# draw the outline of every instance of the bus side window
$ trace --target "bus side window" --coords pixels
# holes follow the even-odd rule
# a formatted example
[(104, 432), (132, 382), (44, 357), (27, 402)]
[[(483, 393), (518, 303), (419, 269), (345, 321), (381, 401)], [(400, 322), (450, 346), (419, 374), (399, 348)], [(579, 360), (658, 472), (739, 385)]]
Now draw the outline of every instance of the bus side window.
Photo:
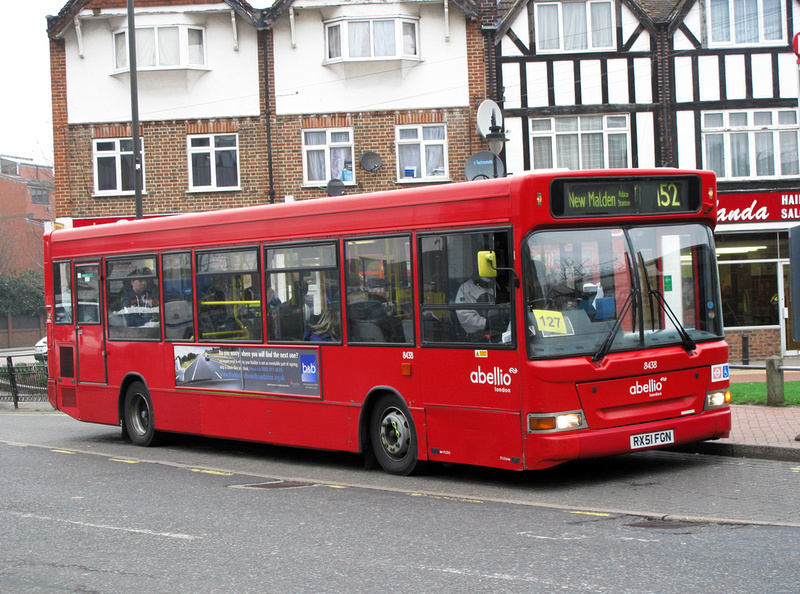
[(70, 262), (59, 262), (53, 264), (53, 282), (54, 304), (54, 322), (57, 324), (72, 324), (73, 318), (72, 292), (71, 289), (71, 266)]
[(363, 343), (368, 342), (414, 344), (414, 317), (413, 313), (410, 240), (408, 236), (364, 239), (349, 241), (345, 244), (346, 287), (347, 293), (346, 306), (348, 342)]
[(258, 251), (255, 247), (243, 249), (197, 253), (197, 264), (198, 334), (201, 340), (228, 341), (260, 341), (262, 337), (262, 307), (260, 289), (261, 284), (260, 277)]
[(162, 256), (162, 294), (164, 298), (164, 314), (165, 336), (166, 340), (192, 340), (194, 335), (193, 293), (192, 288), (192, 261), (190, 252), (166, 254)]
[(157, 273), (156, 258), (151, 256), (143, 257), (106, 260), (108, 332), (111, 339), (148, 339), (157, 340), (161, 338), (160, 296)]
[(342, 339), (339, 273), (336, 244), (324, 243), (265, 248), (266, 283), (265, 287), (268, 316), (268, 338), (270, 342), (288, 342), (311, 341), (326, 343), (340, 343)]
[(496, 268), (510, 268), (508, 231), (490, 232), (464, 232), (420, 237), (420, 265), (423, 291), (421, 307), (423, 338), (424, 343), (464, 343), (509, 344), (511, 340), (510, 280), (508, 271), (499, 271), (495, 278), (483, 278), (479, 276), (477, 264), (477, 252), (485, 250), (494, 251), (497, 257)]

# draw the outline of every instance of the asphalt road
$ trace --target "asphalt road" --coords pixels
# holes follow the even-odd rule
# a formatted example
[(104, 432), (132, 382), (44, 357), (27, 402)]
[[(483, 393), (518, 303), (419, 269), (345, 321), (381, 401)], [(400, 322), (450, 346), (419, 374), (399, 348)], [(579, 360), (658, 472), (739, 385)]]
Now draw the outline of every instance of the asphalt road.
[(433, 466), (419, 477), (396, 477), (364, 469), (358, 456), (178, 436), (161, 448), (137, 448), (123, 441), (117, 428), (82, 424), (59, 413), (24, 411), (0, 412), (0, 535), (0, 591), (19, 592), (322, 592), (398, 590), (412, 592), (521, 592), (565, 590), (587, 592), (680, 592), (699, 590), (735, 592), (797, 592), (797, 568), (800, 564), (800, 467), (787, 463), (661, 452), (640, 453), (523, 474), (473, 468)]

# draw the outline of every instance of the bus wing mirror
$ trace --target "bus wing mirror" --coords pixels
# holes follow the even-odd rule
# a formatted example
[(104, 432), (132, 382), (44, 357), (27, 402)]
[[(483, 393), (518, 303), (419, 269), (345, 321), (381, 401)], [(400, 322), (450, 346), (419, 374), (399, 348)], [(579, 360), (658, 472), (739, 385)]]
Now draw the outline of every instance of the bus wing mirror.
[(497, 270), (495, 267), (496, 259), (496, 255), (494, 251), (479, 251), (477, 255), (478, 269), (479, 276), (486, 278), (493, 278), (497, 276)]

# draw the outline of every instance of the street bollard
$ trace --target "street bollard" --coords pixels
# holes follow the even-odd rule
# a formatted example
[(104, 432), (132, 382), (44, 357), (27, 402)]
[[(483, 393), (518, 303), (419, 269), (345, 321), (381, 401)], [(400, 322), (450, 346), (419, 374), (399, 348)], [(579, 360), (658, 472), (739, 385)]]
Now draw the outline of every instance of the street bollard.
[(769, 356), (766, 361), (767, 406), (781, 406), (785, 403), (784, 384), (784, 373), (781, 368), (783, 365), (783, 358), (778, 356)]
[(19, 397), (13, 365), (12, 357), (8, 356), (7, 359), (7, 366), (9, 377), (9, 382), (11, 390), (14, 407), (16, 409), (18, 409), (18, 401)]
[(750, 362), (749, 357), (749, 337), (747, 333), (742, 333), (742, 365), (749, 365)]

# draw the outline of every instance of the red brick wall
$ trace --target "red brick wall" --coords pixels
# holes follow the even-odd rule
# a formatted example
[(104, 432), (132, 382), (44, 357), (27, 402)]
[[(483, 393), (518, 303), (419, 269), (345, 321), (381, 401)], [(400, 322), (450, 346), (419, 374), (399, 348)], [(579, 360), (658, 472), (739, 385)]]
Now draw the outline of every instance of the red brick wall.
[(768, 329), (732, 330), (726, 330), (726, 340), (730, 346), (729, 359), (731, 363), (738, 364), (742, 364), (742, 346), (743, 342), (742, 335), (746, 333), (748, 337), (749, 345), (749, 354), (750, 364), (760, 363), (770, 356), (781, 356), (781, 342), (780, 329), (776, 328), (770, 328)]

